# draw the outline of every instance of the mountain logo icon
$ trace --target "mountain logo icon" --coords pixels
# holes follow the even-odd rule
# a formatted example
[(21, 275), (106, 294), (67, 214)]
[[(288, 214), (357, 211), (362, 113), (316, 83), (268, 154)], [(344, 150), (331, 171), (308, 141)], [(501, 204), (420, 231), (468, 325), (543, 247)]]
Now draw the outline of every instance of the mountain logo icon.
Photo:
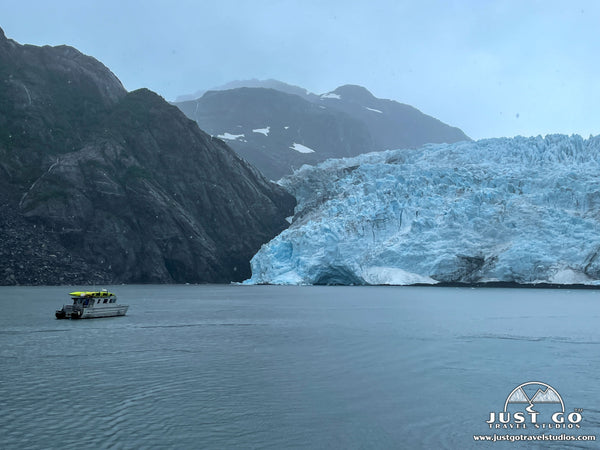
[(565, 409), (563, 400), (558, 391), (548, 384), (541, 382), (526, 382), (516, 387), (507, 397), (504, 407), (505, 413), (510, 404), (529, 404), (529, 408), (531, 408), (536, 404), (559, 404), (562, 412), (564, 413)]

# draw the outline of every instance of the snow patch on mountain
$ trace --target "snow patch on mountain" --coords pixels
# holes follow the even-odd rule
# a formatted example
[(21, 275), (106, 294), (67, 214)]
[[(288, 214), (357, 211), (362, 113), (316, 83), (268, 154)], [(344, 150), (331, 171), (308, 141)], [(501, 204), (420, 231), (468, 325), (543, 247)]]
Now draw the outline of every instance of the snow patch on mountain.
[(252, 283), (297, 284), (396, 284), (500, 281), (522, 283), (600, 284), (600, 137), (585, 140), (578, 136), (551, 135), (546, 137), (493, 139), (452, 144), (429, 145), (419, 150), (398, 150), (367, 154), (352, 158), (327, 161), (317, 166), (305, 166), (279, 182), (296, 196), (298, 203), (292, 225), (260, 250), (252, 260)]
[(367, 110), (378, 113), (382, 114), (384, 113), (380, 110), (372, 108), (366, 107), (365, 107)]
[(314, 150), (301, 144), (296, 143), (294, 142), (292, 146), (288, 147), (301, 153), (313, 153), (316, 151)]
[(263, 134), (267, 137), (270, 131), (270, 127), (268, 126), (265, 128), (255, 129), (251, 130), (255, 133), (258, 133)]
[(320, 97), (323, 99), (341, 99), (341, 96), (332, 92), (324, 94), (323, 93)]
[(243, 134), (235, 135), (228, 132), (226, 132), (217, 136), (218, 138), (226, 140), (237, 140), (242, 138), (246, 136)]

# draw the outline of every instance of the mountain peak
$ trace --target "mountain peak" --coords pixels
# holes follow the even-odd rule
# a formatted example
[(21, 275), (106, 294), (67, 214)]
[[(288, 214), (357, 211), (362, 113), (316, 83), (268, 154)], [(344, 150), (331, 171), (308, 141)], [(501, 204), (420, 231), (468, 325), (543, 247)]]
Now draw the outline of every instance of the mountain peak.
[(361, 86), (357, 85), (352, 85), (348, 84), (336, 88), (333, 92), (348, 101), (353, 101), (359, 103), (371, 100), (375, 98), (371, 92), (365, 88)]
[(2, 28), (0, 26), (0, 40), (6, 40), (6, 37), (4, 32)]

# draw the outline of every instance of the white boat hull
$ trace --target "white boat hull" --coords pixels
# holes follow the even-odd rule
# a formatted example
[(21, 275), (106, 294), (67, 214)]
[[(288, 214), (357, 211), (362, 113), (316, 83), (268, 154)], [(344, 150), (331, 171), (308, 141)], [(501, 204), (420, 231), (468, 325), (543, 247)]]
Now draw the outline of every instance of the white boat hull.
[(128, 309), (128, 305), (110, 305), (112, 306), (100, 307), (83, 308), (81, 316), (76, 318), (86, 319), (91, 318), (99, 318), (120, 316), (124, 316)]
[(75, 308), (71, 305), (64, 305), (63, 309), (56, 311), (56, 317), (60, 319), (83, 319), (100, 318), (122, 316), (126, 315), (129, 305), (120, 305), (112, 304), (114, 305), (91, 307)]

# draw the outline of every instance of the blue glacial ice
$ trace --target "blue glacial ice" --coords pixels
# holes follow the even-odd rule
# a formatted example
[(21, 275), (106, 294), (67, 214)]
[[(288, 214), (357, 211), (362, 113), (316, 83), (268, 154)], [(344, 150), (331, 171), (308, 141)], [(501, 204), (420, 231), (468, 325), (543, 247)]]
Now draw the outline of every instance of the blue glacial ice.
[(327, 161), (317, 166), (305, 166), (279, 182), (297, 197), (298, 204), (291, 226), (261, 248), (251, 261), (253, 277), (246, 283), (299, 284), (401, 284), (455, 282), (467, 283), (497, 281), (523, 283), (600, 284), (600, 137), (582, 138), (578, 136), (550, 135), (545, 137), (488, 139), (475, 142), (430, 145), (418, 150), (397, 150), (366, 154), (358, 157)]

